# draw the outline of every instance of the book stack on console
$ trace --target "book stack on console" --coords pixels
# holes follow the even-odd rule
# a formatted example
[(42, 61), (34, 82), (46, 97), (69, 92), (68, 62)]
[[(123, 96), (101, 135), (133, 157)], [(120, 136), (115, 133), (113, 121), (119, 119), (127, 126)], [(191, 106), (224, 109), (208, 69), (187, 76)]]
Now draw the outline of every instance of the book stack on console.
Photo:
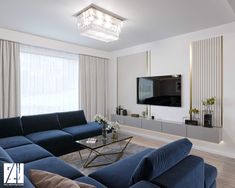
[(86, 142), (86, 143), (91, 144), (98, 142), (97, 141), (97, 139), (95, 138), (88, 138)]

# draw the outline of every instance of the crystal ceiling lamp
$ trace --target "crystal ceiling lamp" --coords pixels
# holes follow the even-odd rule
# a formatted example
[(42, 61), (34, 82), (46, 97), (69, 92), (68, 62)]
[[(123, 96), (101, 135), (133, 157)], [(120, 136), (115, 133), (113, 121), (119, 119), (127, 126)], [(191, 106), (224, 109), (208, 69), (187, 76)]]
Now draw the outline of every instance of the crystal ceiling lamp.
[(108, 42), (114, 41), (119, 39), (119, 35), (121, 31), (122, 26), (125, 19), (108, 11), (101, 8), (93, 4), (92, 4), (87, 7), (75, 15), (77, 17), (78, 23), (78, 27), (81, 35), (95, 39), (103, 41)]

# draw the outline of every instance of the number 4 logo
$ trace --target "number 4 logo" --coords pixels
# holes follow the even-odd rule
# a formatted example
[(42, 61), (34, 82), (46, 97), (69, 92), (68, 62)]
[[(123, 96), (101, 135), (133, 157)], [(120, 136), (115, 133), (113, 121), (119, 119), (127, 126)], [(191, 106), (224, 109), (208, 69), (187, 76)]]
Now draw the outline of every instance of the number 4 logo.
[(18, 186), (22, 186), (24, 183), (24, 164), (22, 163), (4, 163), (4, 185), (8, 186), (11, 185)]

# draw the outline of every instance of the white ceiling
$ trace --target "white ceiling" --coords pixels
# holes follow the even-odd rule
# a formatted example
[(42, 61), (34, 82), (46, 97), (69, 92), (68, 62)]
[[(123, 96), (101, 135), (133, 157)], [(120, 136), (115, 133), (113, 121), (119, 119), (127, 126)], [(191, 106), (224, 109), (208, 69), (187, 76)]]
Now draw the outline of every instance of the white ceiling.
[[(116, 50), (140, 44), (173, 36), (198, 30), (235, 21), (235, 0), (149, 0), (0, 0), (0, 27), (33, 34), (63, 41), (75, 43), (81, 45), (103, 50), (110, 51)], [(80, 36), (76, 24), (76, 19), (73, 15), (91, 3), (94, 3), (127, 19), (121, 32), (119, 41), (107, 43)]]

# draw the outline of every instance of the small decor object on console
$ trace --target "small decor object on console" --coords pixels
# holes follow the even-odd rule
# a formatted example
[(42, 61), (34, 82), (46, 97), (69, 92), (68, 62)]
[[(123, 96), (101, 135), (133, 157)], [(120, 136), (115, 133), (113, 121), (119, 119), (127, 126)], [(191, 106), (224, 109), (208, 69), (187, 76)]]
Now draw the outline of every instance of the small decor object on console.
[(128, 115), (127, 110), (128, 109), (123, 109), (122, 115), (125, 116), (127, 116)]
[(145, 118), (146, 114), (146, 112), (144, 110), (142, 113), (142, 117)]
[(202, 102), (203, 106), (205, 106), (205, 110), (203, 112), (203, 118), (204, 126), (210, 128), (214, 127), (213, 126), (213, 112), (212, 108), (216, 101), (216, 98), (214, 97), (210, 98), (209, 98)]
[(139, 118), (139, 114), (131, 114), (131, 117), (134, 117)]
[(116, 114), (119, 115), (123, 115), (123, 110), (124, 110), (121, 106), (120, 104), (117, 108), (116, 106)]
[(86, 143), (93, 144), (97, 142), (97, 139), (95, 138), (88, 138), (86, 142)]
[(191, 119), (186, 119), (185, 122), (185, 124), (193, 125), (197, 126), (198, 125), (199, 117), (198, 118), (199, 110), (196, 108), (192, 108), (189, 110), (190, 118)]

